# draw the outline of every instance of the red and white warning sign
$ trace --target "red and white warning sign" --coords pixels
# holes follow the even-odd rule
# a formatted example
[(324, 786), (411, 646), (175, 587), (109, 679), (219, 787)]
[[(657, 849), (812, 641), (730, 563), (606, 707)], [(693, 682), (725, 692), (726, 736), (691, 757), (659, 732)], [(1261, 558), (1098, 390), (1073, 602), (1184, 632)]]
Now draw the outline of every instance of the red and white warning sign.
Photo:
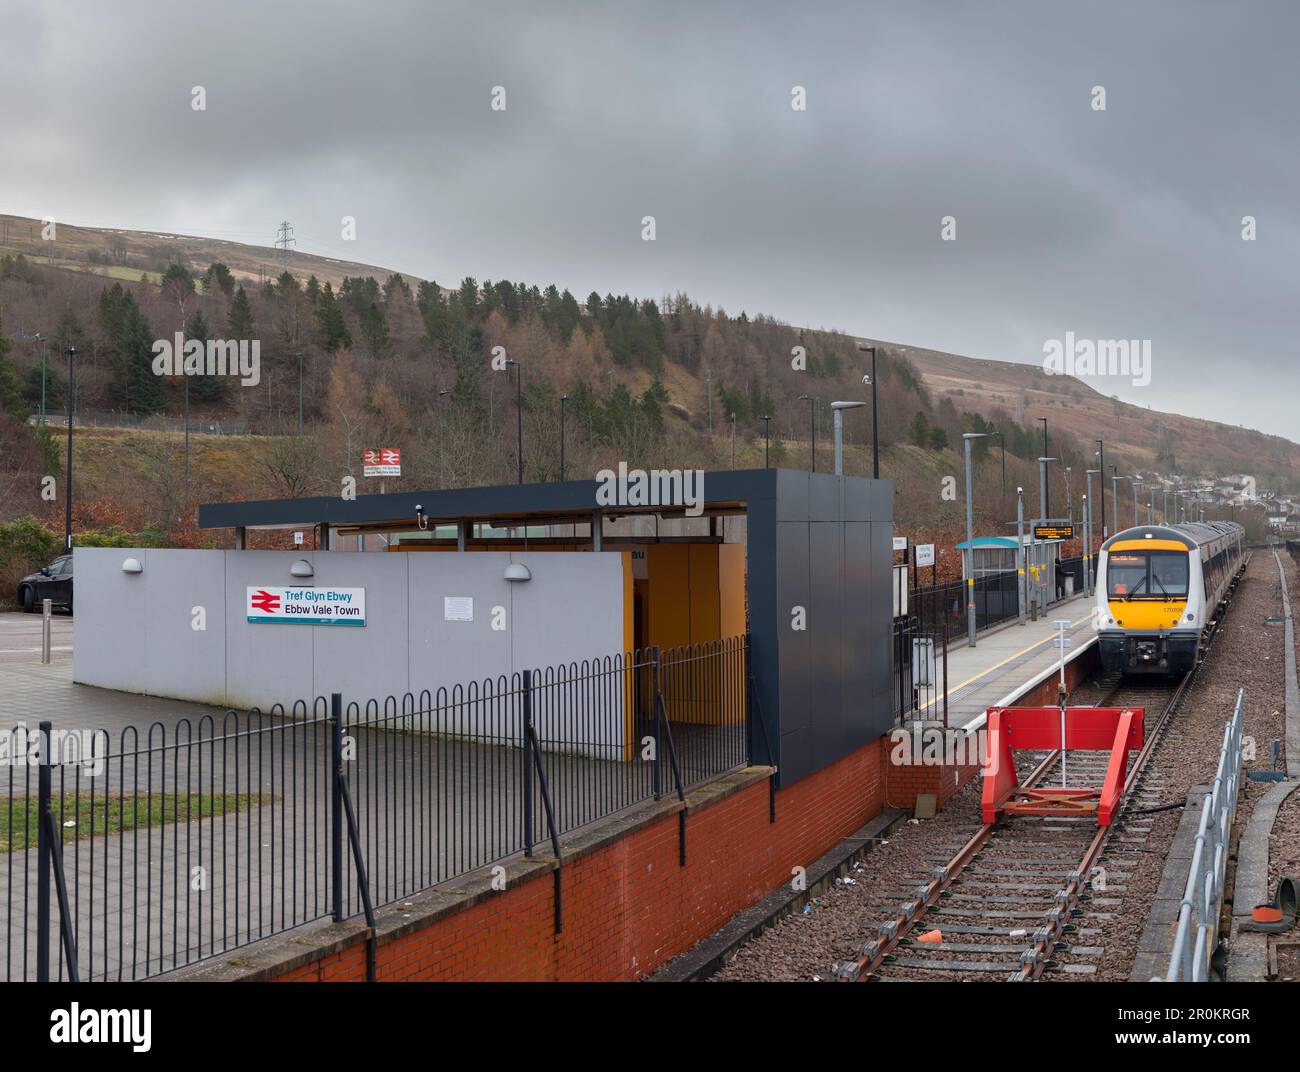
[(401, 449), (386, 448), (377, 450), (367, 449), (363, 451), (363, 476), (368, 477), (401, 476)]

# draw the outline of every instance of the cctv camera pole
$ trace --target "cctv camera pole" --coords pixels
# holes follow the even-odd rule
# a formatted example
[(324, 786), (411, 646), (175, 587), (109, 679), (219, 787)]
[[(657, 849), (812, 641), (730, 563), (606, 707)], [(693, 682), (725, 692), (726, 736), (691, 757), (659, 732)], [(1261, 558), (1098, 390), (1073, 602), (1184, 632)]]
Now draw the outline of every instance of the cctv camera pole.
[(1104, 475), (1105, 469), (1103, 440), (1097, 439), (1098, 472), (1102, 475), (1099, 478), (1100, 502), (1101, 507), (1100, 520), (1102, 530), (1101, 535), (1103, 540), (1108, 537), (1105, 514)]
[(809, 402), (810, 406), (810, 446), (811, 472), (816, 473), (816, 440), (815, 401), (814, 397), (808, 394), (800, 395), (798, 400), (805, 400)]
[[(1044, 482), (1044, 497), (1040, 504), (1041, 515), (1041, 519), (1045, 521), (1050, 518), (1050, 491)], [(1048, 439), (1048, 417), (1039, 418), (1043, 425), (1043, 453), (1046, 457), (1049, 448)]]
[(1047, 522), (1050, 518), (1050, 509), (1047, 472), (1047, 463), (1056, 459), (1044, 456), (1038, 459), (1040, 470), (1040, 521)]
[(871, 381), (872, 391), (872, 429), (873, 451), (873, 478), (878, 480), (880, 476), (877, 407), (876, 346), (871, 346), (872, 362)]
[(565, 478), (565, 406), (568, 396), (563, 394), (560, 399), (560, 468), (559, 478), (562, 483)]
[(523, 485), (523, 459), (522, 452), (523, 448), (522, 435), (522, 367), (516, 360), (515, 364), (517, 385), (517, 483)]
[(1026, 613), (1025, 608), (1026, 598), (1025, 585), (1026, 581), (1025, 558), (1023, 535), (1024, 516), (1023, 505), (1023, 487), (1017, 487), (1017, 547), (1016, 551), (1018, 610), (1019, 625), (1024, 626), (1026, 622)]
[(439, 489), (445, 487), (443, 462), (444, 456), (444, 444), (445, 410), (443, 399), (449, 392), (445, 389), (439, 389), (438, 393), (439, 423), (438, 446), (438, 457)]
[(1084, 548), (1083, 560), (1084, 574), (1084, 591), (1085, 595), (1091, 592), (1090, 561), (1091, 532), (1090, 528), (1089, 497), (1085, 493), (1082, 503), (1083, 544)]
[[(1090, 592), (1095, 590), (1095, 569), (1092, 560), (1093, 543), (1092, 534), (1092, 523), (1095, 517), (1095, 505), (1090, 505), (1088, 512), (1089, 529), (1088, 534), (1088, 542), (1085, 549), (1086, 563), (1090, 573), (1094, 574), (1092, 584), (1089, 588)], [(1086, 471), (1087, 489), (1089, 496), (1091, 496), (1091, 478), (1094, 473), (1099, 475), (1100, 498), (1103, 508), (1105, 500), (1104, 491), (1104, 471), (1090, 469)], [(1105, 537), (1103, 532), (1103, 541)]]
[(976, 438), (984, 438), (984, 433), (963, 433), (966, 487), (967, 575), (968, 644), (972, 648), (976, 646), (976, 606), (974, 595), (973, 502), (972, 471), (972, 441)]
[(75, 406), (75, 394), (73, 361), (76, 351), (74, 346), (67, 349), (68, 362), (67, 435), (67, 454), (65, 488), (65, 553), (72, 553), (72, 510), (73, 480), (72, 476), (73, 456), (73, 426)]
[(1118, 482), (1117, 465), (1111, 465), (1112, 475), (1112, 504), (1117, 526), (1120, 525), (1120, 519), (1118, 505), (1118, 495), (1117, 486)]
[(190, 448), (189, 443), (189, 375), (183, 375), (183, 400), (184, 444), (183, 487), (182, 508), (184, 513), (188, 513), (189, 461)]

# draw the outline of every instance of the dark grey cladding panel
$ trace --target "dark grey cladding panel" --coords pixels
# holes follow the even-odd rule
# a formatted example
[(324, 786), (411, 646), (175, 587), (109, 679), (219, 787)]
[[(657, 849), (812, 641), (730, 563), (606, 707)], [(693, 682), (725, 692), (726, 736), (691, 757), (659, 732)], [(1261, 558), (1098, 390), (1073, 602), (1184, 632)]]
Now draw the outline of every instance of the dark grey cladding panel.
[(868, 494), (870, 503), (867, 517), (863, 520), (886, 520), (892, 524), (892, 516), (895, 490), (894, 481), (882, 479), (878, 481), (867, 482)]
[(873, 516), (872, 498), (873, 482), (863, 479), (849, 478), (843, 480), (842, 515), (846, 521), (854, 521), (859, 522), (871, 520)]
[[(785, 786), (834, 762), (891, 729), (890, 670), (892, 484), (854, 478), (782, 473), (777, 483), (775, 568), (778, 597), (775, 643), (779, 651), (780, 780)], [(807, 609), (806, 629), (800, 633), (789, 628), (791, 608), (797, 604)], [(844, 521), (849, 514), (867, 514), (862, 520)]]
[[(776, 621), (779, 655), (779, 720), (783, 740), (789, 732), (806, 730), (811, 720), (813, 646), (812, 642), (813, 596), (809, 581), (809, 522), (778, 522), (777, 527), (777, 598)], [(795, 629), (796, 614), (801, 610), (803, 629)]]
[(850, 481), (827, 474), (809, 474), (809, 483), (808, 518), (814, 522), (838, 522), (843, 516), (843, 504), (842, 499), (844, 486)]
[(809, 479), (811, 474), (803, 472), (779, 470), (776, 477), (777, 521), (806, 521), (810, 518), (809, 507)]

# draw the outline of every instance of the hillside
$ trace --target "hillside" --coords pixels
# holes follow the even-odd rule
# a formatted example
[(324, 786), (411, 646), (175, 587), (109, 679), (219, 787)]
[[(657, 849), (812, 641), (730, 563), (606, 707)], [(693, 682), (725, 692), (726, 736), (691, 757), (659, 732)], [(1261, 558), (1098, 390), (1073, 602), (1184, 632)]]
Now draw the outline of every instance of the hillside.
[(257, 283), (276, 276), (287, 267), (292, 273), (315, 274), (322, 284), (327, 281), (337, 288), (346, 276), (389, 275), (390, 270), (355, 262), (291, 251), (286, 255), (280, 249), (204, 237), (78, 226), (57, 221), (53, 241), (43, 240), (41, 220), (0, 214), (0, 253), (22, 254), (40, 264), (93, 273), (111, 279), (138, 281), (143, 273), (156, 283), (171, 262), (205, 267), (214, 262), (224, 262), (239, 281)]
[[(401, 446), (406, 487), (456, 486), (514, 480), (514, 377), (493, 358), (509, 355), (523, 369), (526, 477), (558, 477), (559, 398), (567, 394), (566, 475), (588, 475), (615, 462), (713, 469), (732, 465), (731, 415), (735, 416), (736, 466), (763, 464), (765, 416), (770, 417), (772, 465), (809, 466), (809, 394), (817, 399), (818, 469), (831, 468), (831, 399), (868, 397), (858, 339), (699, 304), (681, 293), (647, 300), (613, 294), (576, 296), (556, 285), (464, 280), (451, 284), (405, 278), (380, 268), (295, 252), (281, 275), (278, 250), (195, 237), (59, 226), (57, 243), (42, 243), (39, 222), (0, 216), (0, 360), (10, 365), (22, 396), (10, 411), (21, 419), (40, 406), (42, 334), (50, 342), (45, 387), (48, 412), (59, 413), (65, 396), (64, 349), (77, 346), (78, 413), (99, 425), (133, 427), (84, 435), (78, 497), (113, 523), (169, 530), (177, 542), (194, 541), (193, 506), (202, 501), (337, 491), (340, 475), (359, 472), (361, 447)], [(1019, 483), (1036, 503), (1039, 416), (1050, 421), (1054, 502), (1065, 500), (1063, 465), (1088, 468), (1094, 438), (1105, 439), (1108, 464), (1182, 478), (1251, 471), (1263, 486), (1291, 487), (1300, 447), (1281, 438), (1118, 402), (1069, 377), (1048, 377), (1037, 366), (975, 359), (879, 340), (881, 469), (896, 482), (898, 527), (920, 538), (949, 539), (962, 528), (962, 504), (944, 493), (948, 478), (961, 475), (960, 434), (997, 428), (1005, 433), (1007, 492), (999, 449), (986, 439), (977, 448), (976, 500), (981, 528), (1005, 531)], [(177, 434), (185, 380), (151, 374), (151, 340), (197, 329), (206, 338), (256, 338), (262, 347), (259, 383), (200, 376), (190, 382), (192, 460), (187, 500)], [(59, 510), (39, 499), (39, 477), (63, 446), (58, 437), (42, 452), (25, 445), (12, 423), (0, 440), (14, 444), (0, 473), (6, 489), (0, 521), (30, 511), (57, 521)], [(869, 472), (870, 419), (853, 412), (845, 420), (848, 472)], [(196, 431), (217, 424), (250, 435), (207, 437)], [(301, 368), (304, 436), (296, 435)]]
[(896, 349), (914, 365), (934, 397), (951, 397), (959, 410), (988, 414), (1000, 406), (1022, 423), (1034, 423), (1047, 416), (1052, 434), (1062, 430), (1082, 443), (1101, 437), (1107, 444), (1107, 462), (1118, 461), (1127, 471), (1160, 469), (1156, 456), (1166, 447), (1191, 472), (1226, 474), (1245, 471), (1257, 476), (1260, 487), (1295, 488), (1295, 474), (1300, 465), (1300, 446), (1281, 437), (1218, 422), (1140, 407), (1100, 393), (1089, 385), (1073, 377), (1049, 376), (1035, 365), (972, 358), (900, 345)]

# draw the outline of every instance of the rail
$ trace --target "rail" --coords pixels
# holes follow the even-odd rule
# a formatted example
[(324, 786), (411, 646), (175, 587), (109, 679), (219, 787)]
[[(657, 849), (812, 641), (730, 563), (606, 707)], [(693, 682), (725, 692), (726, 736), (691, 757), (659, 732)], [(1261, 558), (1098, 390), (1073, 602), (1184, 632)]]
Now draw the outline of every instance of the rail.
[(1232, 719), (1225, 726), (1219, 762), (1210, 793), (1204, 799), (1198, 831), (1166, 975), (1153, 977), (1153, 981), (1209, 981), (1212, 956), (1216, 948), (1220, 914), (1223, 902), (1230, 837), (1236, 810), (1242, 763), (1244, 690), (1239, 689)]

